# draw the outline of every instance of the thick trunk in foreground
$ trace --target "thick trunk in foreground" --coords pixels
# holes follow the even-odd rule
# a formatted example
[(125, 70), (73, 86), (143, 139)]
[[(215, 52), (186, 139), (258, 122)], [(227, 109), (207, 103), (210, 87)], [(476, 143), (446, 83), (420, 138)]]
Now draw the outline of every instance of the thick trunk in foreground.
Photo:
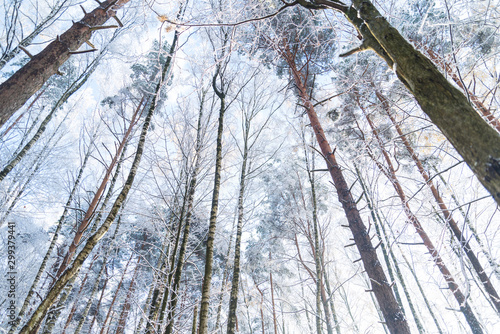
[(24, 48), (30, 45), (35, 38), (47, 27), (60, 12), (65, 6), (68, 1), (66, 0), (61, 1), (57, 2), (50, 12), (34, 29), (30, 34), (22, 39), (16, 47), (11, 50), (5, 52), (0, 58), (0, 70), (12, 59)]
[(470, 104), (464, 94), (452, 85), (439, 71), (430, 60), (421, 54), (392, 27), (387, 21), (369, 1), (358, 0), (353, 2), (361, 18), (368, 27), (370, 31), (394, 62), (393, 68), (398, 76), (414, 96), (423, 110), (447, 138), (481, 182), (494, 198), (496, 202), (500, 205), (500, 134), (485, 121), (481, 117)]
[(107, 0), (91, 12), (84, 15), (83, 19), (75, 23), (65, 32), (48, 45), (45, 49), (35, 56), (24, 66), (6, 81), (0, 85), (0, 100), (2, 103), (0, 106), (0, 126), (2, 126), (32, 95), (36, 93), (51, 76), (57, 73), (60, 66), (69, 59), (72, 53), (78, 50), (80, 46), (91, 38), (92, 32), (96, 30), (101, 26), (110, 18), (115, 15), (117, 10), (130, 0)]
[[(134, 253), (132, 252), (130, 257), (126, 264), (126, 265), (122, 273), (121, 279), (117, 285), (114, 289), (114, 295), (110, 304), (108, 310), (107, 314), (101, 326), (101, 329), (100, 334), (104, 334), (108, 320), (113, 311), (113, 308), (116, 301), (122, 285), (129, 266), (133, 258)], [(110, 322), (108, 329), (108, 331), (111, 325), (111, 323)]]
[(451, 65), (444, 59), (432, 49), (424, 45), (422, 45), (423, 50), (427, 53), (431, 60), (440, 65), (441, 67), (457, 85), (459, 87), (466, 93), (470, 100), (476, 107), (483, 117), (487, 119), (490, 124), (500, 133), (500, 122), (491, 112), (478, 97), (466, 87), (461, 79), (453, 70)]
[(386, 322), (389, 331), (394, 334), (411, 333), (405, 317), (400, 307), (395, 298), (394, 294), (382, 268), (375, 249), (372, 244), (365, 226), (362, 221), (361, 217), (341, 169), (336, 160), (334, 153), (327, 140), (313, 106), (310, 100), (304, 83), (305, 81), (301, 72), (297, 70), (295, 60), (288, 49), (283, 54), (288, 64), (302, 101), (310, 121), (311, 126), (315, 134), (322, 153), (327, 163), (329, 171), (338, 194), (338, 198), (345, 212), (356, 245), (361, 257), (365, 269), (371, 283), (371, 288), (370, 292), (373, 292)]
[(500, 134), (494, 129), (476, 112), (463, 93), (456, 88), (445, 78), (431, 61), (418, 51), (393, 27), (386, 20), (369, 0), (353, 0), (353, 6), (347, 6), (331, 0), (317, 0), (312, 3), (305, 0), (299, 0), (300, 5), (313, 9), (320, 9), (331, 8), (342, 12), (346, 17), (356, 28), (363, 38), (361, 46), (342, 56), (346, 56), (356, 52), (371, 49), (386, 61), (413, 95), (423, 110), (446, 137), (478, 178), (481, 183), (493, 197), (500, 205)]

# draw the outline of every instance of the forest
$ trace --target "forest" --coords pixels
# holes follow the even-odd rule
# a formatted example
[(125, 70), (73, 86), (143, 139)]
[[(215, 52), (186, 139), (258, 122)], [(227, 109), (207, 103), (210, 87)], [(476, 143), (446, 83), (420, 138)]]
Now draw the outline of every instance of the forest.
[(147, 0), (2, 0), (0, 33), (0, 333), (212, 334), (473, 333), (500, 333), (500, 166), (500, 0)]

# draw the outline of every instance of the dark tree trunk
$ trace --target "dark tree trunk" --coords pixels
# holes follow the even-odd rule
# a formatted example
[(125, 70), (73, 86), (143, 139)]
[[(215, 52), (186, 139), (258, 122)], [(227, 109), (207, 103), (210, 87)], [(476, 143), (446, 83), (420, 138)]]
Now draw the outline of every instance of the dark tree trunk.
[(199, 323), (199, 334), (208, 334), (209, 299), (210, 295), (213, 261), (214, 243), (217, 219), (219, 197), (221, 177), (222, 159), (222, 142), (224, 115), (226, 110), (225, 91), (223, 83), (219, 91), (216, 82), (220, 72), (220, 66), (219, 66), (216, 73), (213, 78), (213, 88), (219, 98), (220, 102), (217, 137), (215, 170), (213, 191), (208, 234), (207, 238), (206, 255), (204, 277), (202, 287), (202, 292)]
[(370, 279), (371, 285), (371, 292), (374, 293), (388, 328), (391, 333), (410, 333), (409, 326), (400, 306), (397, 302), (391, 287), (380, 264), (376, 251), (371, 242), (370, 237), (362, 220), (358, 209), (340, 167), (337, 162), (334, 152), (331, 148), (327, 140), (316, 113), (308, 95), (305, 85), (306, 79), (300, 71), (296, 68), (295, 60), (286, 44), (282, 51), (282, 55), (289, 65), (291, 74), (299, 92), (303, 104), (310, 121), (311, 126), (315, 134), (322, 153), (327, 163), (328, 168), (337, 192), (339, 201), (342, 205), (362, 261), (367, 274)]
[(236, 313), (238, 301), (238, 297), (240, 274), (241, 239), (242, 235), (242, 229), (244, 214), (244, 198), (246, 179), (248, 152), (248, 139), (250, 128), (250, 124), (247, 119), (245, 123), (244, 135), (243, 158), (241, 170), (239, 190), (238, 201), (238, 212), (236, 233), (235, 248), (232, 283), (230, 295), (229, 307), (227, 325), (227, 334), (234, 334), (236, 329)]
[(473, 252), (469, 243), (463, 235), (461, 230), (448, 209), (438, 190), (431, 179), (429, 175), (425, 170), (420, 160), (396, 121), (390, 112), (389, 102), (387, 100), (380, 92), (376, 91), (377, 96), (381, 102), (384, 109), (393, 124), (408, 152), (414, 161), (420, 173), (425, 181), (437, 203), (446, 222), (449, 226), (471, 263), (474, 269), (486, 291), (491, 301), (495, 307), (496, 311), (500, 313), (500, 298), (488, 275), (486, 273), (474, 252)]
[(315, 0), (314, 4), (304, 0), (299, 0), (300, 4), (308, 8), (319, 9), (331, 8), (342, 12), (346, 17), (356, 28), (363, 38), (362, 45), (354, 50), (343, 55), (347, 56), (357, 51), (372, 49), (390, 66), (413, 95), (423, 110), (447, 138), (498, 204), (500, 204), (500, 134), (493, 128), (477, 113), (463, 93), (456, 88), (447, 80), (430, 60), (417, 50), (394, 28), (387, 21), (369, 0), (353, 0), (353, 6), (347, 6), (333, 0)]
[(388, 166), (384, 168), (369, 151), (369, 154), (377, 166), (392, 184), (401, 201), (403, 209), (409, 220), (415, 228), (417, 233), (420, 237), (427, 248), (434, 262), (442, 274), (448, 286), (458, 303), (460, 309), (474, 334), (482, 334), (483, 332), (480, 324), (472, 310), (465, 296), (461, 291), (453, 276), (442, 259), (436, 247), (435, 247), (419, 221), (410, 208), (402, 187), (396, 176), (395, 170), (388, 154), (382, 144), (382, 142), (368, 114), (367, 116), (358, 100), (359, 106), (363, 111), (382, 152)]
[(130, 0), (107, 0), (91, 12), (84, 15), (83, 19), (75, 23), (65, 32), (59, 36), (42, 51), (33, 57), (30, 61), (7, 80), (0, 85), (0, 122), (1, 127), (32, 95), (36, 93), (51, 76), (57, 73), (60, 66), (70, 58), (71, 54), (79, 49), (81, 45), (90, 39), (94, 30), (98, 27), (102, 26), (107, 20), (116, 14), (116, 11)]

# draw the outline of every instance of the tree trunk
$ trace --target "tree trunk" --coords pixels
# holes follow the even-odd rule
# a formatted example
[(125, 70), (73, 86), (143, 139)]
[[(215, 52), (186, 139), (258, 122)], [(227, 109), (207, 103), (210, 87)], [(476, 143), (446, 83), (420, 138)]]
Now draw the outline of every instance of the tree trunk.
[[(417, 327), (419, 333), (425, 333), (425, 329), (417, 313), (407, 288), (397, 260), (391, 247), (387, 250), (385, 245), (389, 240), (385, 232), (383, 224), (376, 213), (368, 194), (368, 190), (365, 185), (360, 172), (357, 166), (355, 166), (357, 176), (361, 186), (374, 223), (377, 235), (381, 242), (381, 245), (386, 263), (389, 269), (391, 266), (388, 254), (389, 254), (393, 262), (395, 271), (405, 295)], [(434, 319), (440, 333), (442, 333), (436, 319)], [(395, 281), (395, 278), (391, 274), (391, 280)], [(402, 303), (399, 299), (399, 302), (402, 306)], [(396, 285), (394, 285), (395, 290), (396, 292)], [(392, 272), (390, 268), (389, 271)]]
[(390, 112), (389, 102), (387, 100), (380, 92), (376, 91), (376, 95), (381, 102), (386, 113), (395, 127), (403, 143), (416, 165), (425, 182), (429, 188), (440, 209), (445, 221), (449, 226), (461, 246), (471, 263), (474, 269), (486, 291), (497, 312), (500, 312), (500, 298), (489, 277), (484, 270), (478, 259), (472, 250), (468, 241), (463, 235), (461, 230), (448, 209), (429, 175), (425, 170), (417, 155), (414, 151), (405, 135)]
[(500, 280), (500, 266), (492, 256), (490, 249), (487, 248), (477, 232), (475, 228), (472, 224), (467, 213), (463, 209), (462, 205), (458, 200), (453, 190), (444, 178), (441, 173), (437, 169), (435, 165), (431, 166), (439, 177), (441, 181), (447, 188), (451, 192), (451, 197), (454, 201), (464, 220), (464, 221), (468, 226), (471, 231), (474, 238), (479, 245), (481, 249), (481, 253), (485, 255), (487, 259), (490, 266), (498, 280)]
[[(313, 235), (314, 243), (311, 248), (314, 258), (316, 273), (317, 303), (318, 307), (322, 299), (323, 303), (323, 307), (325, 314), (325, 319), (327, 327), (327, 334), (333, 334), (333, 329), (331, 323), (330, 314), (323, 280), (324, 274), (323, 276), (321, 261), (321, 251), (319, 239), (319, 225), (317, 211), (317, 203), (314, 174), (310, 170), (315, 168), (315, 164), (314, 155), (312, 158), (312, 166), (310, 167), (307, 157), (307, 152), (305, 152), (306, 162), (306, 169), (311, 187), (311, 198), (313, 222)], [(318, 334), (321, 332), (321, 327), (317, 324), (318, 330), (317, 329)], [(320, 311), (319, 309), (316, 316), (321, 317)], [(305, 138), (303, 138), (304, 152), (305, 150)]]
[[(98, 242), (105, 234), (109, 229), (119, 210), (126, 198), (132, 185), (136, 175), (142, 155), (147, 134), (155, 108), (158, 95), (155, 95), (151, 104), (144, 122), (136, 152), (128, 177), (120, 193), (114, 203), (105, 221), (102, 225), (87, 241), (80, 252), (76, 257), (72, 264), (62, 274), (53, 285), (45, 299), (41, 303), (28, 322), (21, 330), (21, 334), (28, 334), (40, 324), (49, 308), (53, 304), (68, 281), (77, 274), (83, 263)], [(157, 86), (157, 93), (163, 80)]]
[(328, 0), (318, 0), (311, 2), (304, 0), (297, 0), (300, 5), (312, 9), (320, 9), (331, 8), (342, 12), (345, 16), (356, 28), (363, 38), (361, 46), (341, 56), (347, 56), (359, 51), (370, 49), (374, 50), (396, 73), (398, 77), (414, 96), (422, 109), (442, 132), (465, 161), (496, 202), (500, 205), (500, 134), (487, 123), (474, 109), (465, 96), (444, 77), (430, 60), (419, 52), (393, 27), (386, 20), (369, 0), (352, 0), (353, 6), (347, 6), (339, 2)]
[(83, 19), (75, 23), (65, 32), (48, 45), (45, 49), (35, 56), (24, 66), (6, 81), (0, 85), (0, 101), (4, 101), (0, 106), (0, 126), (2, 126), (32, 95), (36, 93), (51, 76), (57, 73), (60, 66), (69, 59), (72, 53), (78, 50), (80, 46), (91, 38), (92, 32), (105, 23), (108, 19), (116, 14), (116, 11), (130, 0), (107, 0), (91, 12), (84, 15)]
[[(274, 334), (278, 334), (277, 331), (277, 321), (275, 308), (274, 289), (272, 272), (272, 268), (269, 273), (270, 281), (271, 300), (272, 312), (273, 321), (274, 329)], [(272, 259), (270, 251), (269, 253), (269, 260), (271, 264)]]
[(145, 98), (143, 97), (139, 103), (133, 115), (127, 130), (124, 135), (116, 152), (109, 166), (107, 167), (105, 175), (90, 204), (81, 223), (79, 224), (78, 229), (60, 266), (56, 275), (57, 278), (61, 275), (70, 263), (79, 245), (84, 233), (87, 229), (95, 212), (97, 206), (100, 200), (108, 182), (112, 172), (126, 144), (139, 115), (139, 113), (142, 108)]
[[(35, 103), (45, 92), (47, 88), (46, 86), (46, 88), (42, 89), (30, 103), (24, 112), (21, 113), (10, 125), (0, 136), (2, 138), (6, 136), (12, 129), (23, 117), (26, 113), (28, 113)], [(29, 131), (25, 135), (25, 136), (29, 135)], [(24, 140), (24, 137), (21, 141), (22, 144)], [(17, 150), (16, 153), (17, 155)]]
[(248, 150), (248, 139), (250, 127), (248, 119), (245, 123), (244, 135), (243, 158), (241, 170), (239, 190), (238, 201), (238, 212), (236, 234), (234, 259), (233, 268), (232, 286), (231, 287), (227, 325), (227, 334), (234, 334), (236, 327), (236, 313), (238, 302), (238, 298), (240, 275), (241, 240), (242, 234), (242, 228), (244, 216), (244, 197), (247, 168)]
[(85, 72), (80, 75), (78, 79), (73, 82), (70, 87), (66, 90), (53, 107), (49, 113), (42, 122), (39, 127), (37, 131), (29, 142), (25, 144), (23, 148), (18, 152), (0, 172), (0, 183), (8, 174), (22, 159), (31, 148), (38, 140), (45, 131), (48, 124), (52, 118), (62, 105), (84, 84), (96, 68), (99, 62), (100, 57), (97, 57), (87, 68)]
[(216, 81), (221, 69), (219, 65), (213, 78), (212, 85), (214, 90), (220, 101), (220, 104), (216, 145), (216, 157), (213, 192), (212, 201), (207, 239), (205, 267), (202, 290), (199, 325), (199, 334), (208, 334), (208, 328), (209, 304), (213, 264), (214, 243), (217, 220), (218, 206), (221, 179), (222, 157), (222, 139), (224, 124), (224, 114), (226, 110), (225, 97), (226, 99), (224, 84), (221, 82), (221, 89), (218, 90)]
[(0, 59), (0, 70), (13, 58), (24, 48), (31, 44), (31, 43), (46, 27), (55, 16), (60, 13), (61, 10), (65, 5), (68, 0), (63, 0), (55, 4), (55, 5), (50, 12), (34, 29), (29, 35), (24, 38), (19, 42), (18, 46), (11, 50), (3, 53)]
[(198, 311), (197, 309), (198, 307), (197, 302), (194, 307), (193, 314), (193, 318), (192, 325), (191, 334), (197, 334), (197, 315)]
[(380, 170), (389, 180), (392, 184), (401, 201), (404, 210), (409, 220), (414, 226), (417, 232), (430, 253), (435, 264), (441, 272), (451, 291), (458, 303), (461, 311), (464, 315), (473, 333), (478, 334), (483, 332), (480, 324), (469, 305), (466, 298), (461, 291), (458, 285), (455, 281), (451, 273), (448, 269), (425, 231), (416, 216), (412, 213), (401, 185), (397, 179), (393, 165), (387, 153), (369, 116), (365, 113), (358, 100), (358, 104), (365, 114), (367, 120), (377, 141), (389, 168), (385, 169), (381, 165), (369, 151), (369, 154)]
[(487, 123), (472, 107), (465, 96), (444, 77), (430, 60), (419, 52), (392, 27), (369, 0), (354, 0), (353, 4), (359, 16), (375, 38), (392, 60), (394, 64), (393, 68), (397, 75), (415, 97), (422, 109), (442, 132), (465, 161), (483, 185), (490, 193), (498, 204), (500, 204), (500, 134)]
[[(203, 90), (198, 117), (194, 167), (192, 172), (187, 198), (187, 209), (182, 240), (174, 276), (168, 308), (167, 325), (165, 330), (165, 334), (171, 334), (173, 331), (175, 312), (178, 299), (178, 295), (177, 292), (180, 285), (185, 257), (186, 255), (191, 224), (194, 199), (197, 183), (197, 179), (201, 163), (201, 158), (200, 156), (203, 145), (201, 135), (202, 131), (201, 128), (204, 105), (206, 91)], [(193, 326), (196, 325), (197, 304), (196, 306), (194, 314)]]
[(425, 51), (433, 62), (438, 64), (461, 89), (465, 92), (472, 102), (480, 112), (497, 131), (500, 132), (500, 124), (499, 120), (495, 117), (479, 98), (465, 86), (460, 78), (452, 69), (449, 63), (439, 55), (433, 50), (425, 45), (420, 45)]
[(397, 303), (390, 285), (381, 266), (375, 249), (372, 244), (365, 226), (362, 221), (361, 216), (357, 208), (349, 187), (337, 162), (333, 151), (328, 142), (307, 92), (305, 85), (306, 79), (301, 72), (297, 70), (295, 60), (287, 46), (285, 44), (285, 49), (282, 54), (290, 68), (291, 74), (295, 83), (315, 134), (322, 153), (327, 163), (328, 168), (337, 192), (339, 201), (342, 205), (362, 261), (365, 269), (369, 278), (372, 289), (370, 292), (374, 293), (390, 332), (393, 333), (409, 333), (410, 331), (405, 317), (399, 304)]

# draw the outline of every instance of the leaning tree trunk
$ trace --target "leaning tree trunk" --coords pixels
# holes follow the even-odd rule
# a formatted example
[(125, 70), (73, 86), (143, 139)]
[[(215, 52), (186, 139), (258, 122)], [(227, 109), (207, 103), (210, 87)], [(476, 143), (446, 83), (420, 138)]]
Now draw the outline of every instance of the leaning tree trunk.
[[(137, 172), (144, 148), (146, 137), (156, 105), (157, 93), (153, 99), (144, 122), (136, 152), (128, 177), (120, 193), (114, 203), (106, 219), (102, 225), (87, 241), (73, 262), (62, 274), (53, 285), (46, 297), (35, 311), (31, 318), (21, 330), (20, 334), (26, 334), (30, 333), (39, 326), (49, 308), (53, 305), (65, 285), (77, 274), (84, 262), (100, 239), (106, 234), (125, 200), (129, 192), (135, 178)], [(163, 79), (157, 85), (157, 92), (159, 92)]]
[(2, 54), (0, 58), (0, 70), (13, 58), (22, 50), (29, 46), (32, 42), (49, 24), (55, 16), (59, 14), (61, 10), (66, 4), (67, 0), (63, 0), (56, 3), (56, 4), (49, 13), (34, 29), (29, 35), (25, 37), (19, 42), (18, 46)]
[(10, 78), (0, 85), (0, 100), (2, 103), (0, 106), (0, 126), (2, 126), (32, 95), (36, 93), (51, 76), (57, 73), (60, 66), (69, 59), (71, 55), (77, 53), (80, 46), (91, 38), (93, 31), (105, 28), (103, 25), (108, 19), (116, 15), (116, 11), (130, 0), (107, 0), (91, 12), (84, 15), (83, 19), (75, 23), (65, 32), (59, 36), (42, 51), (38, 54), (32, 57), (30, 61), (15, 73)]
[[(387, 251), (385, 244), (389, 242), (388, 236), (386, 235), (383, 224), (377, 216), (376, 212), (368, 193), (368, 190), (363, 180), (360, 172), (357, 166), (355, 166), (356, 174), (362, 188), (365, 199), (369, 210), (373, 220), (378, 238), (382, 241), (381, 245), (388, 270), (392, 272), (389, 258), (389, 254), (393, 262), (395, 271), (405, 295), (419, 333), (425, 333), (425, 329), (418, 315), (405, 282), (397, 260), (391, 246)], [(437, 320), (434, 318), (436, 324), (439, 330), (439, 333), (441, 333)], [(393, 274), (390, 274), (391, 280), (395, 280)], [(399, 303), (402, 304), (402, 303), (399, 299)]]
[(461, 79), (453, 70), (451, 65), (431, 48), (422, 44), (421, 46), (433, 62), (439, 64), (442, 69), (456, 84), (459, 87), (466, 93), (470, 100), (473, 104), (477, 108), (484, 118), (486, 118), (491, 125), (500, 133), (500, 122), (477, 96), (466, 87)]
[(40, 125), (37, 131), (33, 136), (13, 158), (8, 163), (0, 172), (0, 182), (7, 176), (14, 167), (18, 164), (31, 148), (39, 139), (46, 129), (48, 124), (59, 109), (86, 81), (95, 70), (99, 62), (100, 57), (98, 57), (88, 66), (84, 73), (79, 76), (63, 94), (52, 108)]
[[(315, 179), (312, 170), (314, 170), (315, 164), (314, 155), (310, 167), (305, 146), (305, 139), (303, 133), (303, 143), (306, 160), (306, 170), (311, 188), (311, 201), (312, 207), (313, 229), (313, 238), (308, 238), (313, 240), (311, 243), (312, 254), (314, 258), (316, 273), (316, 285), (317, 293), (316, 291), (317, 306), (322, 301), (325, 314), (325, 320), (328, 334), (333, 334), (333, 329), (332, 327), (330, 313), (325, 290), (324, 281), (323, 268), (321, 262), (321, 254), (322, 252), (320, 247), (319, 234), (320, 234), (317, 207), (317, 201), (315, 183)], [(321, 318), (320, 310), (318, 306), (317, 319)], [(321, 329), (320, 325), (317, 325), (318, 329), (318, 333), (320, 333)]]
[(500, 280), (500, 266), (493, 257), (490, 250), (488, 245), (485, 245), (483, 241), (480, 237), (472, 223), (469, 218), (468, 212), (463, 211), (463, 206), (458, 200), (453, 190), (448, 183), (437, 169), (435, 165), (431, 165), (433, 169), (439, 177), (441, 181), (449, 191), (451, 193), (451, 197), (455, 203), (463, 218), (465, 222), (471, 231), (474, 238), (480, 247), (481, 249), (481, 253), (485, 255), (492, 270), (497, 279)]
[(357, 247), (367, 274), (370, 279), (371, 284), (371, 288), (370, 292), (374, 293), (388, 328), (391, 333), (410, 333), (409, 326), (400, 306), (397, 302), (391, 287), (381, 266), (376, 253), (376, 249), (372, 244), (369, 235), (363, 222), (355, 201), (352, 195), (339, 165), (336, 160), (334, 152), (331, 148), (327, 140), (316, 113), (314, 107), (309, 98), (305, 84), (306, 79), (296, 66), (295, 60), (286, 44), (282, 54), (288, 64), (294, 81), (298, 89), (299, 93), (322, 153), (327, 163), (328, 168), (337, 192), (339, 201), (342, 205)]
[(352, 0), (353, 6), (347, 6), (333, 0), (315, 0), (314, 4), (304, 0), (297, 0), (301, 5), (314, 9), (320, 9), (331, 8), (342, 12), (345, 16), (356, 28), (363, 38), (362, 45), (342, 56), (347, 56), (355, 52), (371, 49), (384, 59), (413, 95), (423, 110), (446, 137), (468, 165), (482, 184), (500, 205), (500, 134), (494, 129), (476, 112), (463, 93), (456, 88), (447, 80), (430, 60), (417, 50), (393, 27), (387, 21), (369, 0)]
[[(271, 301), (272, 314), (273, 320), (274, 330), (274, 334), (278, 334), (277, 329), (277, 320), (275, 308), (274, 288), (272, 272), (272, 267), (270, 267), (269, 275), (270, 281)], [(271, 251), (270, 253), (269, 251), (269, 263), (273, 262), (272, 261)]]
[(81, 223), (79, 225), (75, 235), (63, 260), (57, 272), (56, 277), (61, 275), (70, 263), (79, 245), (84, 233), (87, 229), (95, 212), (97, 206), (100, 200), (110, 178), (113, 170), (118, 161), (138, 118), (145, 98), (143, 97), (139, 103), (131, 119), (127, 130), (124, 135), (116, 152), (109, 166), (107, 167), (105, 175), (90, 204)]
[(40, 280), (44, 272), (49, 259), (58, 239), (60, 231), (66, 218), (75, 193), (81, 181), (85, 167), (92, 151), (92, 147), (94, 144), (95, 136), (93, 136), (87, 152), (86, 153), (74, 184), (67, 201), (62, 214), (57, 223), (57, 226), (48, 249), (29, 291), (27, 296), (24, 301), (15, 323), (10, 329), (9, 334), (13, 334), (17, 328), (25, 313), (34, 294)]
[(379, 169), (388, 179), (392, 184), (402, 203), (403, 209), (409, 220), (413, 225), (431, 255), (434, 262), (442, 274), (450, 290), (457, 301), (461, 312), (463, 313), (471, 329), (472, 333), (477, 334), (482, 334), (483, 332), (480, 324), (472, 310), (466, 298), (455, 281), (451, 273), (440, 256), (438, 251), (423, 228), (421, 224), (410, 208), (402, 187), (396, 176), (395, 170), (379, 136), (370, 117), (366, 114), (358, 100), (358, 104), (363, 111), (386, 161), (388, 167), (384, 168), (375, 158), (369, 150), (368, 153)]
[[(27, 114), (36, 102), (45, 92), (47, 88), (47, 87), (40, 91), (30, 103), (27, 107), (26, 110), (21, 113), (9, 126), (6, 130), (1, 133), (0, 138), (2, 138), (6, 136), (23, 117), (26, 113)], [(16, 155), (17, 153), (24, 142), (25, 138), (21, 139), (21, 143), (16, 151)], [(29, 132), (25, 132), (25, 137), (27, 137), (31, 131), (27, 131)]]
[[(412, 265), (406, 257), (399, 243), (396, 242), (395, 244), (399, 250), (399, 252), (404, 261), (404, 263), (411, 273), (414, 279), (418, 289), (424, 301), (424, 303), (436, 326), (438, 333), (443, 334), (443, 331), (440, 326), (437, 317), (430, 304), (430, 302), (425, 293)], [(370, 211), (374, 214), (373, 218), (375, 222), (379, 225), (386, 240), (389, 242), (391, 236), (393, 240), (397, 239), (391, 226), (384, 217), (384, 220), (380, 217), (379, 212), (376, 206), (374, 205), (375, 201), (373, 198), (373, 194), (370, 193), (366, 187), (364, 188), (367, 202), (372, 203)], [(399, 266), (395, 266), (396, 269), (401, 282), (403, 282), (402, 274), (400, 270), (399, 271)], [(390, 253), (394, 263), (398, 263), (399, 262), (395, 256), (394, 251), (393, 253), (392, 249)], [(409, 304), (410, 302), (409, 295), (406, 289), (404, 284), (401, 284), (407, 296)], [(387, 225), (389, 228), (389, 233), (386, 229)]]
[(80, 287), (74, 298), (74, 302), (72, 307), (66, 320), (63, 330), (63, 334), (65, 334), (67, 330), (70, 325), (74, 315), (80, 302), (80, 297), (84, 288), (95, 261), (98, 257), (97, 253), (92, 259), (92, 260), (83, 279), (79, 285), (80, 285)]
[(415, 152), (391, 113), (389, 103), (385, 97), (380, 92), (376, 91), (376, 95), (381, 102), (386, 113), (395, 127), (403, 143), (416, 165), (419, 171), (430, 190), (440, 209), (445, 221), (449, 226), (471, 263), (483, 286), (488, 294), (489, 298), (495, 307), (497, 312), (500, 312), (500, 298), (488, 275), (486, 273), (474, 252), (473, 252), (469, 243), (451, 214), (434, 184), (429, 175), (425, 170), (422, 163)]

